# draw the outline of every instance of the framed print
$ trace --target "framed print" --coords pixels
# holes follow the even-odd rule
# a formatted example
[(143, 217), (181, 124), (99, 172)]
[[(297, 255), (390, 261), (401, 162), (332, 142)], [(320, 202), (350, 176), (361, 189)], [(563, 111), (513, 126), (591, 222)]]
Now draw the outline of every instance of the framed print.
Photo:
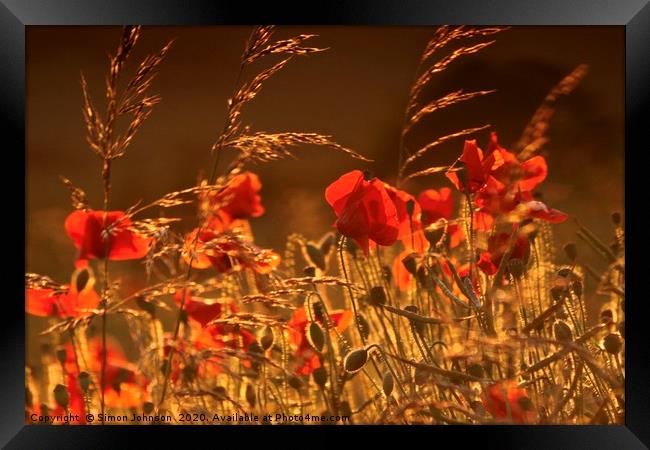
[(643, 239), (643, 159), (647, 86), (650, 7), (643, 0), (619, 2), (475, 3), (360, 1), (348, 4), (317, 2), (308, 9), (282, 3), (257, 6), (231, 2), (2, 1), (2, 100), (5, 125), (5, 239), (24, 260), (24, 276), (9, 257), (2, 366), (5, 406), (1, 410), (2, 443), (8, 447), (133, 446), (132, 434), (188, 445), (190, 432), (230, 432), (243, 442), (259, 432), (262, 439), (345, 441), (355, 433), (422, 433), (422, 440), (437, 437), (499, 443), (499, 448), (648, 448), (647, 340), (639, 270), (634, 261)]

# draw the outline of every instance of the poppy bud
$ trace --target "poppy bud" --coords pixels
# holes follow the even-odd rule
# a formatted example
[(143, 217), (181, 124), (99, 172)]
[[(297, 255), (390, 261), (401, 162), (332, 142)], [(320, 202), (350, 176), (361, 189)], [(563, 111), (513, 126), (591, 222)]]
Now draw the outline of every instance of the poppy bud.
[(413, 199), (409, 199), (406, 203), (406, 210), (408, 215), (411, 216), (412, 216), (414, 211), (415, 205), (415, 203)]
[(602, 311), (601, 311), (600, 315), (601, 323), (606, 324), (612, 323), (613, 321), (613, 314), (611, 310), (610, 309), (606, 309)]
[(430, 244), (435, 247), (440, 244), (447, 231), (448, 227), (448, 223), (446, 219), (440, 218), (433, 224), (425, 228), (424, 233), (425, 237)]
[(83, 371), (79, 373), (78, 379), (81, 389), (85, 392), (87, 392), (90, 386), (90, 382), (91, 382), (90, 376), (87, 372)]
[(56, 356), (58, 361), (62, 364), (66, 364), (65, 363), (67, 359), (67, 353), (65, 348), (59, 348), (56, 352)]
[(291, 375), (288, 379), (288, 384), (294, 389), (298, 391), (302, 388), (303, 384), (299, 377), (295, 376), (296, 375)]
[(325, 340), (325, 336), (323, 331), (320, 325), (316, 322), (311, 322), (307, 328), (307, 339), (309, 343), (316, 351), (320, 353), (323, 351)]
[(306, 266), (303, 270), (304, 275), (308, 277), (315, 277), (316, 275), (316, 267), (312, 266)]
[(146, 414), (150, 414), (153, 412), (154, 408), (154, 404), (151, 402), (145, 402), (143, 405), (143, 413)]
[(622, 217), (620, 212), (613, 212), (611, 216), (612, 221), (616, 226), (620, 226)]
[(256, 395), (255, 390), (252, 384), (248, 383), (246, 384), (245, 393), (245, 397), (247, 401), (251, 407), (255, 407), (256, 401)]
[(390, 371), (386, 371), (383, 377), (382, 386), (384, 394), (388, 397), (390, 396), (393, 390), (394, 386), (394, 381), (392, 373)]
[(66, 386), (61, 384), (57, 384), (54, 390), (54, 395), (56, 403), (60, 406), (65, 409), (68, 407), (69, 401), (69, 395)]
[(312, 373), (312, 376), (314, 381), (319, 387), (323, 388), (325, 386), (328, 377), (327, 372), (324, 368), (325, 367), (320, 367), (315, 369)]
[(75, 285), (77, 292), (82, 292), (86, 287), (91, 278), (89, 268), (85, 267), (77, 270), (73, 275)]
[(575, 262), (577, 258), (578, 255), (576, 243), (570, 242), (566, 244), (565, 244), (563, 248), (565, 253), (567, 257), (571, 262)]
[(222, 386), (215, 386), (212, 391), (215, 395), (217, 400), (220, 401), (226, 400), (228, 396), (227, 395), (227, 390)]
[(572, 331), (568, 324), (563, 321), (558, 321), (554, 324), (553, 329), (554, 335), (556, 340), (561, 341), (573, 341)]
[(478, 378), (483, 378), (484, 376), (484, 369), (482, 365), (477, 363), (475, 363), (470, 365), (467, 369), (467, 373), (472, 376)]
[(323, 254), (320, 249), (311, 243), (307, 243), (305, 247), (306, 252), (309, 260), (316, 266), (322, 270), (326, 270), (326, 263), (325, 258)]
[(374, 306), (379, 306), (385, 304), (387, 300), (385, 291), (383, 287), (379, 286), (375, 286), (370, 289), (369, 303)]
[(550, 293), (552, 298), (555, 302), (558, 302), (562, 300), (566, 294), (565, 291), (564, 287), (560, 286), (555, 286), (550, 289)]
[(621, 337), (615, 334), (608, 334), (603, 341), (603, 345), (605, 350), (611, 354), (618, 354), (622, 347), (622, 341)]
[(368, 359), (368, 351), (364, 348), (360, 348), (350, 352), (345, 356), (344, 363), (344, 368), (346, 372), (350, 373), (354, 373), (362, 369), (366, 363)]
[(358, 315), (357, 313), (357, 321), (364, 339), (367, 339), (369, 335), (370, 331), (370, 326), (367, 320), (363, 314), (359, 313)]
[(525, 266), (524, 261), (518, 258), (513, 258), (507, 261), (507, 265), (509, 273), (516, 278), (520, 278), (525, 272)]
[(275, 336), (273, 330), (270, 326), (266, 326), (263, 330), (260, 339), (260, 344), (262, 348), (266, 351), (270, 349), (273, 345)]
[(417, 271), (417, 256), (415, 253), (411, 253), (402, 259), (401, 261), (406, 270), (412, 275), (416, 275)]
[(573, 274), (573, 272), (570, 268), (566, 267), (563, 267), (557, 271), (557, 276), (564, 278), (568, 278), (569, 276)]
[(136, 303), (141, 309), (150, 314), (154, 314), (155, 310), (155, 306), (150, 302), (146, 301), (144, 298), (139, 296), (136, 300)]
[(624, 340), (625, 338), (625, 321), (621, 321), (618, 325), (618, 330)]

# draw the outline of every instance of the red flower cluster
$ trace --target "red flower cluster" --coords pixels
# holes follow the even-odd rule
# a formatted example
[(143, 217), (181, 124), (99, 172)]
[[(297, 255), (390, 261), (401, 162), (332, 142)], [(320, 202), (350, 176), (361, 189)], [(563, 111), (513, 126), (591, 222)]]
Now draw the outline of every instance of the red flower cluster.
[[(493, 230), (498, 217), (506, 217), (506, 223), (518, 223), (526, 219), (538, 219), (553, 223), (564, 222), (568, 217), (565, 213), (551, 208), (539, 201), (534, 200), (532, 192), (546, 178), (548, 171), (545, 159), (541, 156), (535, 156), (525, 161), (519, 161), (516, 156), (499, 145), (496, 135), (493, 131), (485, 154), (477, 145), (475, 140), (465, 142), (463, 153), (446, 175), (459, 191), (472, 195), (471, 199), (477, 208), (473, 218), (474, 230), (489, 232)], [(487, 274), (491, 275), (495, 273), (504, 255), (508, 250), (512, 232), (518, 233), (516, 225), (511, 232), (493, 234), (488, 240), (488, 249), (480, 255), (478, 266)], [(526, 236), (517, 234), (511, 258), (527, 261), (530, 250), (530, 245)]]
[[(355, 170), (345, 174), (326, 188), (325, 195), (327, 201), (334, 210), (337, 217), (335, 225), (341, 234), (354, 240), (367, 255), (371, 244), (390, 246), (399, 239), (408, 250), (422, 253), (429, 245), (424, 236), (423, 229), (440, 218), (450, 219), (453, 211), (453, 200), (450, 189), (446, 188), (436, 191), (432, 189), (422, 192), (417, 199), (406, 192), (389, 185), (376, 178), (366, 179), (363, 172)], [(455, 224), (450, 224), (449, 232), (452, 237), (451, 246), (457, 245), (464, 238), (461, 229)]]
[(559, 223), (568, 219), (567, 215), (533, 199), (532, 191), (546, 178), (548, 171), (545, 159), (539, 155), (522, 162), (512, 153), (500, 146), (497, 139), (497, 134), (493, 132), (490, 137), (490, 141), (485, 156), (474, 140), (465, 142), (463, 153), (446, 175), (460, 191), (475, 194), (474, 200), (478, 209), (474, 219), (476, 230), (489, 231), (492, 227), (496, 217), (503, 214), (516, 213), (517, 220), (528, 218), (536, 218), (553, 223)]
[(194, 267), (201, 269), (212, 267), (220, 273), (228, 273), (250, 269), (260, 274), (268, 274), (280, 264), (280, 257), (272, 251), (259, 248), (253, 244), (249, 224), (245, 219), (261, 216), (264, 212), (259, 194), (261, 183), (257, 175), (250, 172), (244, 172), (233, 177), (226, 188), (219, 192), (202, 197), (203, 207), (207, 208), (208, 220), (206, 225), (195, 229), (186, 236), (183, 258)]

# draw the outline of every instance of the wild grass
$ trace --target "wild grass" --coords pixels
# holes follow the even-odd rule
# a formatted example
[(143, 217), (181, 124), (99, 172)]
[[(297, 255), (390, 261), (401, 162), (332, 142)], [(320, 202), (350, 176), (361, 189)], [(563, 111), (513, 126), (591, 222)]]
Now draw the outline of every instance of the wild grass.
[[(109, 57), (105, 109), (101, 114), (88, 94), (86, 78), (81, 78), (88, 146), (101, 159), (98, 174), (104, 193), (102, 206), (93, 210), (83, 190), (64, 177), (74, 211), (100, 212), (99, 233), (105, 250), (79, 261), (70, 284), (62, 284), (38, 274), (26, 273), (28, 308), (47, 304), (50, 325), (42, 334), (52, 343), (42, 352), (40, 368), (26, 367), (26, 421), (50, 414), (79, 414), (78, 423), (86, 423), (85, 414), (107, 415), (154, 416), (157, 422), (213, 424), (213, 415), (231, 416), (233, 422), (249, 423), (245, 415), (281, 415), (272, 423), (441, 424), (531, 423), (536, 424), (619, 424), (624, 422), (625, 337), (624, 232), (620, 213), (612, 215), (613, 246), (578, 223), (581, 246), (570, 242), (557, 254), (550, 224), (517, 211), (497, 215), (491, 229), (477, 229), (477, 193), (461, 192), (458, 214), (421, 227), (416, 246), (413, 201), (406, 202), (410, 235), (387, 246), (371, 245), (367, 252), (345, 233), (332, 231), (315, 243), (297, 232), (289, 236), (283, 252), (257, 247), (248, 222), (261, 212), (225, 213), (241, 193), (232, 186), (254, 186), (248, 167), (297, 156), (301, 147), (316, 145), (368, 162), (361, 154), (335, 142), (332, 137), (310, 132), (254, 130), (245, 120), (246, 106), (258, 96), (267, 80), (298, 58), (315, 57), (326, 48), (308, 47), (312, 34), (274, 42), (275, 26), (258, 26), (245, 44), (222, 130), (210, 149), (213, 159), (206, 180), (147, 202), (135, 204), (114, 220), (110, 218), (111, 172), (161, 97), (148, 93), (157, 70), (162, 70), (171, 42), (141, 62), (133, 79), (123, 83), (121, 73), (142, 31), (139, 27), (126, 27), (115, 54)], [(443, 113), (444, 109), (495, 92), (489, 89), (471, 92), (458, 89), (426, 103), (421, 94), (445, 68), (494, 44), (493, 36), (504, 29), (442, 26), (436, 32), (424, 50), (405, 113), (398, 155), (397, 186), (411, 179), (444, 172), (467, 176), (459, 162), (412, 172), (411, 166), (442, 144), (478, 133), (490, 125), (478, 125), (434, 138), (420, 148), (410, 149), (409, 133), (426, 116)], [(547, 141), (546, 133), (559, 96), (570, 94), (587, 72), (582, 64), (551, 90), (512, 149), (521, 163), (531, 160)], [(110, 265), (121, 263), (110, 253), (121, 238), (147, 241), (140, 276), (147, 287), (129, 293), (109, 276)], [(512, 226), (493, 274), (480, 270), (478, 257), (504, 224)], [(138, 360), (128, 361), (114, 344), (110, 318), (119, 316), (129, 325), (129, 338), (138, 350)], [(599, 293), (609, 297), (598, 318), (587, 317), (586, 276), (596, 281)], [(583, 262), (582, 251), (594, 251), (608, 264), (603, 274)], [(174, 207), (196, 205), (198, 219), (194, 224), (173, 216)], [(516, 255), (521, 235), (530, 249), (527, 259)], [(466, 236), (459, 245), (450, 245), (454, 225)], [(98, 282), (99, 302), (81, 303)], [(118, 117), (128, 117), (126, 129), (118, 130)], [(173, 322), (161, 320), (162, 312), (173, 313)], [(163, 218), (151, 215), (161, 210), (169, 211)], [(149, 419), (135, 418), (130, 423), (149, 423)], [(248, 190), (246, 201), (258, 202)], [(83, 228), (86, 239), (94, 230)], [(325, 416), (315, 422), (309, 416)]]

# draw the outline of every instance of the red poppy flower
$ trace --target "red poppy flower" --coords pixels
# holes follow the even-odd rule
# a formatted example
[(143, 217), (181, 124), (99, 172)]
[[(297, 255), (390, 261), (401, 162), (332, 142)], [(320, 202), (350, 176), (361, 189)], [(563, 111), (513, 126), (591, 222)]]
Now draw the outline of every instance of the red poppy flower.
[[(310, 322), (304, 307), (296, 310), (287, 324), (290, 329), (290, 340), (296, 348), (294, 355), (298, 362), (296, 372), (301, 375), (308, 375), (312, 373), (314, 369), (320, 367), (320, 361), (317, 352), (314, 351), (309, 344), (306, 334), (307, 327)], [(340, 333), (344, 332), (352, 322), (352, 312), (345, 310), (334, 310), (330, 312), (330, 316), (335, 326), (336, 331)], [(315, 316), (313, 319), (322, 324), (321, 318)]]
[[(106, 258), (113, 260), (122, 260), (139, 259), (146, 255), (153, 240), (143, 236), (129, 228), (132, 224), (129, 218), (124, 218), (124, 212), (120, 211), (86, 211), (78, 210), (71, 213), (65, 220), (65, 230), (78, 250), (77, 260), (99, 259)], [(104, 230), (116, 222), (117, 223), (106, 241), (102, 235)]]
[(535, 156), (521, 163), (516, 156), (499, 145), (496, 132), (492, 132), (490, 136), (490, 141), (488, 147), (487, 154), (499, 153), (498, 159), (502, 159), (503, 163), (493, 171), (493, 176), (505, 185), (511, 187), (516, 191), (530, 192), (542, 182), (546, 177), (548, 173), (548, 169), (545, 159), (541, 156)]
[(552, 223), (561, 223), (567, 219), (568, 215), (555, 209), (551, 208), (539, 201), (534, 201), (531, 192), (527, 191), (508, 189), (499, 181), (496, 178), (490, 177), (484, 189), (479, 192), (476, 198), (475, 202), (478, 208), (475, 214), (474, 221), (475, 230), (489, 231), (494, 223), (494, 219), (500, 215), (515, 212), (517, 216), (514, 220), (523, 220), (527, 218), (537, 218)]
[(532, 422), (535, 417), (534, 409), (526, 390), (518, 387), (516, 382), (512, 381), (505, 381), (489, 385), (483, 397), (483, 403), (486, 409), (494, 418), (502, 420), (510, 420), (515, 423), (523, 424)]
[(495, 178), (490, 176), (487, 181), (485, 186), (477, 195), (475, 199), (475, 203), (477, 207), (474, 217), (474, 229), (481, 231), (488, 231), (492, 228), (495, 218), (500, 215), (509, 213), (515, 209), (522, 200), (532, 198), (531, 194), (527, 192), (508, 190), (505, 185)]
[(499, 168), (503, 162), (499, 152), (492, 152), (488, 155), (484, 156), (482, 151), (477, 145), (475, 140), (466, 140), (464, 146), (463, 153), (446, 174), (447, 177), (459, 191), (473, 193), (478, 191), (483, 188), (492, 172)]
[(261, 197), (259, 194), (262, 186), (258, 176), (251, 172), (246, 171), (233, 177), (226, 188), (217, 194), (210, 195), (210, 204), (219, 208), (217, 213), (227, 222), (238, 219), (243, 219), (259, 217), (264, 214), (265, 210), (261, 202)]
[(387, 246), (391, 245), (397, 240), (400, 229), (400, 225), (395, 204), (391, 199), (383, 183), (377, 177), (370, 180), (365, 180), (362, 171), (354, 170), (342, 176), (326, 188), (325, 196), (327, 201), (334, 210), (337, 217), (335, 225), (341, 234), (352, 239), (368, 254), (370, 239), (377, 244)]
[[(511, 238), (511, 234), (502, 232), (488, 237), (488, 251), (481, 253), (478, 265), (481, 270), (488, 275), (494, 275), (497, 271), (503, 257), (508, 250)], [(527, 262), (530, 254), (530, 244), (525, 235), (518, 235), (515, 242), (513, 250), (509, 259), (518, 259)]]
[[(393, 187), (387, 184), (383, 184), (396, 209), (399, 226), (398, 238), (404, 245), (409, 250), (420, 253), (424, 252), (430, 246), (424, 235), (421, 219), (422, 211), (421, 207), (414, 197), (406, 192)], [(411, 214), (409, 216), (409, 208), (412, 208)]]
[(43, 317), (57, 316), (62, 318), (69, 317), (76, 317), (84, 312), (84, 310), (94, 309), (98, 307), (100, 299), (94, 288), (95, 280), (90, 268), (80, 268), (73, 273), (71, 285), (66, 285), (67, 292), (56, 292), (51, 289), (47, 289), (31, 288), (26, 290), (26, 312), (32, 315)]
[(237, 222), (226, 225), (213, 221), (210, 226), (201, 229), (197, 240), (198, 227), (187, 235), (183, 252), (183, 256), (186, 262), (191, 262), (193, 267), (201, 269), (212, 267), (220, 273), (230, 273), (250, 269), (260, 274), (268, 274), (277, 268), (280, 263), (280, 257), (272, 251), (258, 247), (226, 229)]
[(421, 207), (422, 213), (421, 219), (423, 226), (427, 226), (442, 218), (446, 219), (450, 219), (453, 213), (454, 203), (451, 188), (444, 187), (438, 190), (432, 189), (425, 190), (418, 195), (418, 203)]

